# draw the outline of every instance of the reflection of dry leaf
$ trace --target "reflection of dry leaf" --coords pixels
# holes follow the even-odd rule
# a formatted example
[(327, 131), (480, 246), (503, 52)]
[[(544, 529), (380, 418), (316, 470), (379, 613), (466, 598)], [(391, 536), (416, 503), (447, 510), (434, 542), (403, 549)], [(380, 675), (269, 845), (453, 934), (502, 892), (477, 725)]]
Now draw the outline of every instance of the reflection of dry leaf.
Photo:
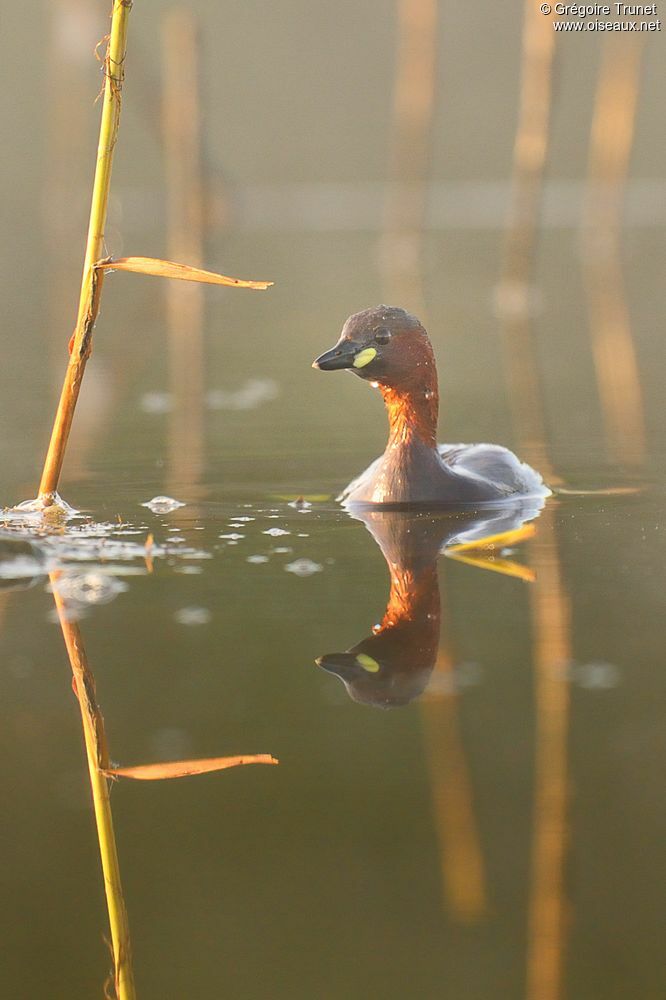
[(154, 546), (154, 537), (152, 533), (149, 533), (146, 539), (145, 546), (145, 552), (144, 559), (148, 573), (152, 573), (154, 567), (152, 554)]
[(498, 558), (494, 556), (489, 556), (480, 550), (474, 552), (470, 551), (465, 554), (447, 551), (445, 555), (453, 560), (483, 569), (500, 573), (504, 575), (518, 578), (531, 583), (536, 579), (536, 574), (530, 568), (512, 560)]
[(204, 270), (183, 264), (165, 260), (135, 256), (123, 258), (101, 260), (95, 266), (97, 270), (112, 270), (129, 271), (154, 276), (204, 283), (261, 290), (268, 288), (273, 283), (266, 281), (256, 281), (239, 279)]
[(277, 764), (279, 760), (268, 754), (227, 757), (208, 758), (167, 762), (129, 767), (121, 767), (104, 769), (104, 774), (110, 777), (121, 777), (139, 780), (158, 780), (176, 778), (207, 773), (240, 765), (256, 763)]
[(497, 534), (486, 536), (466, 542), (457, 543), (447, 547), (446, 554), (455, 553), (471, 550), (480, 552), (488, 551), (513, 545), (535, 536), (536, 528), (534, 524), (525, 524), (521, 527)]
[(466, 542), (458, 543), (447, 547), (444, 553), (448, 558), (474, 566), (521, 579), (527, 582), (534, 582), (536, 575), (530, 568), (512, 560), (500, 557), (499, 553), (506, 547), (534, 537), (537, 528), (532, 524), (525, 524), (518, 528)]

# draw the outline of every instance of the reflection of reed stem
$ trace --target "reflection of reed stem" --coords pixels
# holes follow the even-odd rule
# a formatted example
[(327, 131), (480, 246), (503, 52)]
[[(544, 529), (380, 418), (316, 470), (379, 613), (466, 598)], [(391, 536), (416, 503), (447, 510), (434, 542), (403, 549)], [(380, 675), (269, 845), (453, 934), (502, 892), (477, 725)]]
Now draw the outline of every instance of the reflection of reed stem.
[(643, 47), (641, 37), (605, 38), (591, 133), (583, 237), (584, 272), (588, 303), (593, 352), (606, 432), (609, 457), (622, 463), (640, 465), (645, 461), (646, 442), (640, 377), (623, 286), (620, 243), (622, 204), (632, 145)]
[[(563, 874), (565, 851), (569, 695), (564, 671), (570, 659), (570, 632), (569, 605), (562, 577), (551, 506), (541, 513), (535, 540), (531, 542), (531, 563), (536, 579), (531, 588), (535, 683), (535, 788), (527, 951), (527, 1000), (557, 1000), (561, 992), (564, 942)], [(555, 39), (551, 18), (543, 16), (534, 0), (525, 0), (520, 113), (515, 142), (512, 201), (505, 239), (503, 264), (498, 296), (508, 385), (515, 431), (524, 457), (542, 472), (552, 485), (556, 481), (549, 458), (538, 362), (530, 319), (530, 283), (534, 261), (551, 114), (551, 86)]]
[(92, 349), (92, 332), (99, 307), (102, 279), (102, 274), (96, 271), (94, 266), (102, 255), (113, 155), (119, 124), (128, 21), (132, 0), (113, 0), (111, 28), (105, 62), (105, 79), (98, 151), (77, 321), (71, 344), (70, 356), (39, 488), (40, 497), (46, 502), (51, 501), (57, 489), (71, 426), (87, 361)]
[[(166, 156), (167, 186), (167, 220), (169, 256), (175, 260), (187, 260), (195, 266), (201, 266), (203, 255), (203, 207), (199, 87), (198, 77), (199, 57), (196, 23), (192, 13), (178, 7), (165, 15), (163, 29), (163, 132)], [(169, 354), (173, 403), (169, 440), (168, 478), (170, 483), (191, 486), (200, 479), (204, 461), (204, 429), (203, 398), (204, 394), (203, 291), (199, 283), (169, 282), (166, 288), (169, 335)]]
[(427, 187), (436, 86), (438, 0), (398, 0), (397, 11), (398, 46), (393, 107), (393, 131), (389, 170), (389, 185), (385, 204), (384, 231), (380, 251), (390, 299), (403, 303), (423, 317), (424, 305), (421, 272), (422, 241), (426, 207)]
[(569, 693), (566, 670), (571, 660), (570, 609), (562, 575), (553, 520), (553, 509), (550, 505), (542, 512), (536, 538), (530, 543), (532, 564), (537, 580), (530, 590), (534, 640), (535, 698), (535, 792), (531, 871), (531, 888), (528, 923), (527, 1000), (557, 1000), (561, 993), (565, 922), (565, 905), (562, 886), (566, 848), (567, 782), (567, 742), (569, 707)]
[(124, 901), (110, 804), (108, 779), (102, 774), (102, 769), (110, 767), (103, 720), (96, 701), (95, 682), (87, 660), (79, 626), (68, 619), (66, 606), (58, 591), (58, 573), (52, 573), (50, 578), (59, 619), (73, 675), (75, 690), (80, 706), (83, 728), (107, 903), (114, 961), (115, 984), (118, 1000), (134, 1000), (135, 996), (128, 920)]
[(444, 649), (440, 649), (431, 687), (435, 689), (434, 693), (427, 692), (420, 702), (420, 706), (430, 771), (431, 791), (434, 815), (440, 850), (440, 867), (444, 897), (455, 918), (462, 923), (475, 923), (482, 919), (487, 910), (484, 864), (474, 812), (471, 787), (458, 716), (458, 699), (455, 693), (437, 694), (437, 677), (451, 680), (453, 664), (450, 654)]

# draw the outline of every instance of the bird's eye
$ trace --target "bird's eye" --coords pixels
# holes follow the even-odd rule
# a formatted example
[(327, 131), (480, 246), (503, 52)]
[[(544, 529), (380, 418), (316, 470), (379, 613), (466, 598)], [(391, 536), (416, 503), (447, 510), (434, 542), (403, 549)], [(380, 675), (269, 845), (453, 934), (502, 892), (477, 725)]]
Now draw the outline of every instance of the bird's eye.
[(374, 339), (376, 343), (381, 344), (387, 344), (392, 336), (390, 332), (387, 328), (381, 327), (375, 331), (374, 335)]

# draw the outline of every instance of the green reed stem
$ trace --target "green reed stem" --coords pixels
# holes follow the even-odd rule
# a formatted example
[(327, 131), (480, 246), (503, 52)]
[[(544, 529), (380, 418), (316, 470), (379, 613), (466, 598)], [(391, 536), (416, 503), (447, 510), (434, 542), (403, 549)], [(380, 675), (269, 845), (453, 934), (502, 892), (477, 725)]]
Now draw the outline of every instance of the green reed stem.
[(71, 344), (70, 356), (40, 483), (39, 494), (46, 504), (52, 502), (57, 489), (75, 409), (86, 365), (92, 346), (92, 332), (99, 308), (103, 273), (96, 271), (95, 264), (102, 257), (113, 156), (119, 126), (129, 13), (133, 0), (113, 0), (110, 34), (104, 64), (105, 78), (101, 122), (88, 232), (77, 320)]

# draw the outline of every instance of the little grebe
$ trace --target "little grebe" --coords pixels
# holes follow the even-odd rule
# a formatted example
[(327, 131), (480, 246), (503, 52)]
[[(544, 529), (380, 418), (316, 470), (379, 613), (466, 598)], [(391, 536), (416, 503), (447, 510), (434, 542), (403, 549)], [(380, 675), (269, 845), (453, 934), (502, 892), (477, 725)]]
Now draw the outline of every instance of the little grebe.
[(427, 333), (417, 318), (400, 308), (381, 305), (352, 315), (345, 323), (338, 344), (312, 362), (314, 367), (325, 371), (348, 369), (380, 390), (387, 408), (390, 428), (386, 451), (348, 486), (338, 499), (349, 505), (379, 505), (435, 507), (485, 503), (511, 498), (548, 496), (550, 492), (539, 474), (504, 447), (488, 444), (438, 445), (436, 437), (438, 413), (438, 384), (434, 354)]

